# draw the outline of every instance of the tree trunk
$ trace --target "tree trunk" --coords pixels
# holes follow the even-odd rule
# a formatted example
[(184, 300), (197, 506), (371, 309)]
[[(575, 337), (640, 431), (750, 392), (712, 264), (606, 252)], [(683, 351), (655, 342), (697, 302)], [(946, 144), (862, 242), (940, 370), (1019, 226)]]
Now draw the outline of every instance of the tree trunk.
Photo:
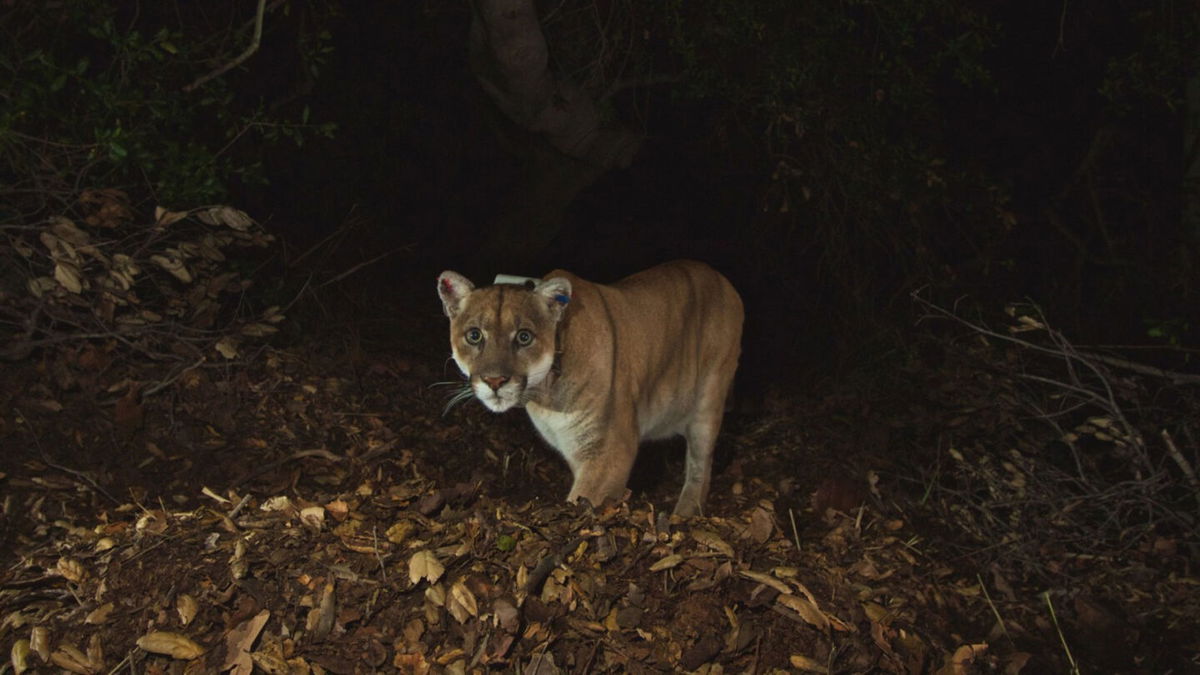
[(543, 145), (528, 152), (525, 176), (509, 212), (495, 220), (491, 234), (492, 254), (518, 258), (531, 256), (546, 246), (560, 228), (563, 214), (576, 195), (609, 169), (629, 167), (642, 139), (626, 129), (604, 127), (597, 104), (582, 87), (550, 71), (547, 45), (532, 0), (475, 0), (469, 38), (471, 67), (479, 83), (504, 117), (529, 134), (530, 142)]

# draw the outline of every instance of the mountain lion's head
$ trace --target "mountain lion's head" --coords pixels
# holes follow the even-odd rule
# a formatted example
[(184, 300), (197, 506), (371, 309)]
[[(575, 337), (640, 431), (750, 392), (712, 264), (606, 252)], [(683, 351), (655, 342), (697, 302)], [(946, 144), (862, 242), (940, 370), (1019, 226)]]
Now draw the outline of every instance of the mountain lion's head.
[(559, 277), (525, 285), (502, 284), (476, 289), (468, 279), (453, 271), (445, 271), (438, 277), (438, 291), (450, 324), (450, 342), (454, 361), (469, 381), (471, 390), (482, 403), (494, 412), (502, 412), (525, 403), (529, 397), (546, 379), (555, 365), (558, 324), (571, 297), (571, 285), (567, 279)]

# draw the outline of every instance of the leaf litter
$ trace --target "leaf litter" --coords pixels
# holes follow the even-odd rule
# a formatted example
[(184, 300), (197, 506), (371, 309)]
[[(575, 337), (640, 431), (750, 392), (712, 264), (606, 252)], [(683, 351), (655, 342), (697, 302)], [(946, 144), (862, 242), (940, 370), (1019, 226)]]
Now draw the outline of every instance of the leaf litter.
[[(935, 655), (956, 647), (918, 626), (921, 597), (896, 582), (914, 577), (900, 574), (884, 588), (852, 566), (869, 546), (873, 566), (909, 565), (902, 542), (875, 517), (839, 520), (840, 553), (811, 539), (798, 551), (766, 486), (754, 480), (739, 499), (718, 505), (710, 517), (670, 522), (645, 498), (595, 507), (562, 504), (553, 483), (531, 498), (514, 498), (465, 470), (475, 459), (444, 469), (437, 453), (482, 443), (499, 453), (510, 439), (530, 432), (475, 411), (460, 422), (445, 423), (434, 400), (421, 413), (336, 415), (357, 405), (345, 383), (317, 379), (286, 354), (274, 354), (239, 385), (250, 391), (273, 391), (277, 405), (242, 406), (224, 426), (195, 420), (193, 437), (224, 470), (194, 472), (197, 463), (150, 422), (136, 437), (161, 449), (140, 460), (168, 480), (162, 493), (132, 491), (112, 504), (68, 482), (55, 486), (40, 479), (52, 467), (32, 457), (6, 472), (10, 497), (31, 525), (15, 536), (3, 579), (4, 629), (15, 669), (47, 667), (33, 640), (50, 646), (49, 662), (70, 672), (101, 672), (126, 661), (161, 670), (180, 660), (189, 672), (354, 672), (377, 669), (411, 672), (477, 672), (495, 668), (533, 672), (740, 671), (825, 666), (920, 672)], [(515, 472), (550, 473), (561, 487), (566, 474), (549, 451), (538, 450)], [(210, 420), (220, 398), (183, 392), (174, 405)], [(286, 448), (334, 441), (316, 438), (336, 419), (340, 448), (298, 457)], [(863, 607), (869, 601), (886, 609), (873, 619)], [(154, 402), (147, 404), (147, 420), (161, 420)], [(81, 646), (95, 639), (99, 647), (91, 658)], [(262, 472), (263, 456), (280, 458)], [(43, 427), (43, 443), (55, 434)]]
[[(1067, 671), (1076, 662), (1100, 669), (1177, 669), (1200, 653), (1200, 585), (1194, 573), (1195, 533), (1168, 527), (1132, 532), (1126, 547), (1098, 548), (1079, 527), (1086, 503), (1050, 509), (1037, 453), (1045, 448), (1020, 409), (1023, 394), (998, 357), (947, 345), (949, 366), (928, 367), (873, 398), (848, 386), (816, 399), (772, 391), (760, 410), (727, 421), (707, 517), (669, 519), (677, 464), (622, 503), (591, 506), (560, 503), (570, 481), (565, 467), (518, 416), (495, 416), (467, 404), (442, 417), (442, 402), (427, 389), (444, 354), (440, 320), (415, 321), (415, 352), (374, 352), (366, 365), (328, 357), (316, 342), (258, 349), (256, 358), (229, 368), (196, 367), (127, 358), (113, 341), (95, 339), (11, 351), (0, 399), (0, 551), (0, 642), (13, 672), (254, 672), (283, 673), (838, 672), (942, 673)], [(47, 224), (35, 287), (67, 316), (103, 282), (106, 292), (148, 274), (131, 260), (89, 251), (91, 238), (129, 226), (118, 196), (100, 195), (92, 235), (69, 221)], [(157, 213), (157, 227), (210, 288), (229, 290), (218, 247), (206, 253), (204, 225), (254, 233), (254, 223), (235, 210)], [(1139, 446), (1125, 422), (1087, 412), (1060, 434), (1066, 444), (1094, 443), (1120, 454)], [(284, 320), (275, 307), (201, 342), (228, 358)], [(201, 292), (188, 299), (202, 314), (219, 294)], [(182, 284), (164, 247), (166, 262), (141, 258)], [(167, 353), (167, 339), (138, 343)]]

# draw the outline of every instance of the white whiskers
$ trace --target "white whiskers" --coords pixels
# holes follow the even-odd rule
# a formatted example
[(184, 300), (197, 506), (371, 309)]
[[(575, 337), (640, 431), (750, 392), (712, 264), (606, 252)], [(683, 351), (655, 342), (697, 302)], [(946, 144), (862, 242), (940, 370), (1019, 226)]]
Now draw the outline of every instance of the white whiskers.
[(440, 382), (431, 384), (430, 387), (453, 387), (450, 391), (449, 397), (442, 413), (443, 417), (447, 415), (453, 407), (464, 401), (473, 397), (474, 392), (469, 381), (452, 382)]

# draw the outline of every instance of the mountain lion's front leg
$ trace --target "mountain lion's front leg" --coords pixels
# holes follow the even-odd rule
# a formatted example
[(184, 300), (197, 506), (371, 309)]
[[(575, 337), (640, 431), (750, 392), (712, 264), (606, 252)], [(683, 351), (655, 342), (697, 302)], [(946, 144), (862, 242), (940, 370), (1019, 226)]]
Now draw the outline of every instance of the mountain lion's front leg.
[(625, 487), (636, 457), (638, 446), (637, 432), (631, 427), (619, 432), (615, 429), (611, 430), (591, 448), (581, 453), (580, 462), (573, 465), (574, 481), (567, 500), (572, 503), (583, 496), (594, 506), (598, 506), (607, 498), (618, 500), (624, 495)]

